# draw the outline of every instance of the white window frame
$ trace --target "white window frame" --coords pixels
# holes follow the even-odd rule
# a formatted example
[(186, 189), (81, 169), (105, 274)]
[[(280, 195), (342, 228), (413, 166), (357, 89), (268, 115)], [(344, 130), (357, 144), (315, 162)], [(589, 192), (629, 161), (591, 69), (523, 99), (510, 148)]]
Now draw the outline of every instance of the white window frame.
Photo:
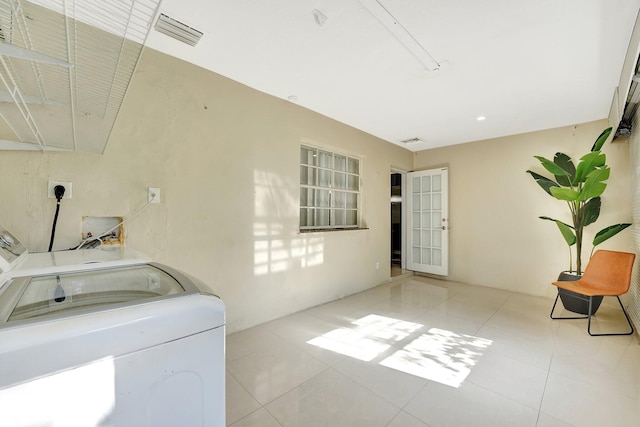
[(360, 225), (362, 205), (361, 201), (363, 160), (359, 157), (316, 146), (304, 142), (300, 146), (300, 188), (299, 223), (300, 231), (359, 229)]

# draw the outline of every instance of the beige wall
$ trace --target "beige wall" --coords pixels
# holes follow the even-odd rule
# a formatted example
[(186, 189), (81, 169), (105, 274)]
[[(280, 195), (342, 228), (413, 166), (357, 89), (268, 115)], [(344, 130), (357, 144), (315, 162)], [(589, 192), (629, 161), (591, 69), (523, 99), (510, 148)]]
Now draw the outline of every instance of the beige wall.
[[(445, 165), (449, 166), (450, 199), (450, 279), (474, 284), (494, 287), (536, 295), (555, 296), (555, 288), (548, 285), (568, 263), (568, 249), (556, 226), (536, 217), (543, 215), (570, 222), (566, 205), (553, 199), (542, 190), (525, 171), (531, 169), (542, 174), (545, 172), (533, 156), (537, 154), (551, 159), (558, 150), (576, 159), (589, 151), (595, 139), (608, 124), (603, 120), (579, 125), (482, 141), (445, 148), (422, 151), (415, 156), (414, 168), (420, 170)], [(621, 222), (630, 222), (630, 185), (629, 146), (627, 142), (607, 143), (604, 148), (611, 171), (608, 187), (602, 198), (603, 207), (599, 221), (587, 229), (583, 261), (588, 258), (593, 234), (606, 226)], [(628, 230), (599, 246), (600, 248), (630, 250), (630, 234)]]
[[(411, 169), (412, 153), (290, 103), (268, 96), (215, 74), (151, 50), (145, 51), (104, 155), (56, 153), (0, 152), (1, 190), (4, 209), (0, 210), (0, 224), (12, 231), (32, 251), (46, 251), (56, 201), (46, 198), (47, 179), (73, 181), (73, 198), (62, 204), (55, 249), (69, 248), (79, 243), (82, 216), (126, 216), (146, 203), (148, 186), (161, 187), (161, 204), (151, 205), (136, 219), (126, 225), (126, 245), (204, 280), (227, 304), (228, 331), (235, 331), (371, 287), (389, 280), (390, 168)], [(299, 145), (302, 139), (362, 157), (364, 167), (363, 186), (364, 216), (368, 230), (298, 234), (299, 172)]]
[[(407, 170), (449, 165), (450, 193), (450, 279), (539, 295), (553, 295), (549, 282), (567, 263), (566, 248), (555, 226), (537, 219), (539, 215), (563, 217), (565, 208), (552, 201), (524, 171), (538, 166), (532, 155), (551, 157), (559, 149), (571, 155), (582, 155), (607, 123), (603, 121), (425, 151), (415, 154), (290, 103), (266, 95), (199, 68), (147, 49), (135, 76), (105, 154), (0, 152), (1, 191), (4, 209), (0, 209), (0, 224), (15, 233), (31, 251), (46, 251), (55, 202), (46, 198), (47, 179), (73, 181), (73, 198), (62, 204), (55, 249), (64, 249), (79, 243), (82, 216), (126, 216), (145, 204), (148, 186), (161, 187), (162, 204), (150, 206), (136, 219), (126, 225), (126, 245), (204, 280), (226, 302), (229, 333), (383, 283), (389, 279), (390, 192), (389, 177), (391, 168)], [(299, 145), (302, 140), (363, 157), (364, 216), (368, 230), (298, 234)], [(612, 169), (610, 186), (603, 199), (605, 211), (597, 226), (630, 220), (628, 143), (607, 144), (605, 149)], [(629, 249), (630, 238), (627, 232), (602, 246)]]

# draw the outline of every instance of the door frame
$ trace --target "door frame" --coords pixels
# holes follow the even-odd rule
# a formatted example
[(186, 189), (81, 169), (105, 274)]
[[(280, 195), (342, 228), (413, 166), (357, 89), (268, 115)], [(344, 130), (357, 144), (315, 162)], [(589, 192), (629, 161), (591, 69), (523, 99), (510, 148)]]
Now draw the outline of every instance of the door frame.
[[(408, 171), (392, 167), (389, 176), (392, 174), (401, 174), (401, 202), (402, 206), (401, 213), (401, 246), (402, 250), (401, 265), (402, 270), (406, 270), (407, 264), (406, 241), (407, 243), (407, 222), (408, 218), (407, 211), (407, 199), (406, 186), (407, 182), (406, 175)], [(391, 239), (390, 234), (389, 232), (389, 239)], [(390, 219), (389, 223), (391, 223)]]
[[(436, 266), (430, 271), (424, 272), (427, 274), (433, 274), (439, 276), (448, 276), (449, 272), (449, 214), (449, 183), (449, 166), (443, 166), (441, 167), (433, 167), (425, 169), (411, 171), (406, 173), (406, 180), (407, 186), (405, 194), (406, 195), (407, 211), (413, 210), (413, 206), (408, 206), (413, 203), (408, 201), (412, 196), (409, 191), (409, 173), (422, 173), (440, 171), (444, 171), (445, 177), (443, 181), (443, 185), (442, 207), (443, 207), (442, 228), (444, 232), (442, 236), (443, 248), (442, 257), (443, 263), (440, 268)], [(412, 218), (409, 213), (406, 218), (406, 243), (405, 252), (412, 255), (407, 255), (407, 268), (412, 263), (408, 262), (409, 256), (413, 256), (411, 244), (412, 244), (412, 238), (409, 234), (411, 231), (411, 225)], [(419, 271), (410, 268), (413, 271)]]

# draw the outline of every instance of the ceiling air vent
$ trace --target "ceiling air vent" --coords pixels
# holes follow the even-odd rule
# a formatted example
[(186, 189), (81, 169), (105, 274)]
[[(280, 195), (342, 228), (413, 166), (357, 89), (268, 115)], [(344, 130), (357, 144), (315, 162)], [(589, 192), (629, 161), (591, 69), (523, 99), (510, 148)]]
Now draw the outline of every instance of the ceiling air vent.
[(424, 142), (424, 140), (418, 137), (416, 137), (412, 138), (399, 141), (403, 144), (412, 144), (422, 142)]
[(204, 33), (187, 25), (164, 14), (160, 14), (154, 28), (159, 32), (192, 46), (196, 45), (203, 35)]

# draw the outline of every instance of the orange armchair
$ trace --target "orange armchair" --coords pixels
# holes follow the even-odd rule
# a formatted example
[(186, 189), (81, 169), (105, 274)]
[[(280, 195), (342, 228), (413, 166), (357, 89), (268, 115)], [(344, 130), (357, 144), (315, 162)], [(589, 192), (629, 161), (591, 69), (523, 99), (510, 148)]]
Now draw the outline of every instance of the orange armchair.
[[(558, 300), (559, 294), (557, 296), (550, 314), (551, 319), (575, 319), (588, 318), (587, 332), (592, 336), (617, 335), (631, 335), (634, 331), (633, 326), (619, 296), (629, 291), (635, 254), (631, 253), (603, 250), (597, 250), (590, 260), (582, 277), (576, 281), (565, 281), (553, 282), (552, 285), (575, 293), (578, 298), (588, 301), (589, 307), (587, 316), (581, 317), (554, 317), (554, 311)], [(630, 332), (620, 333), (591, 333), (592, 299), (598, 296), (616, 296), (630, 328)]]

